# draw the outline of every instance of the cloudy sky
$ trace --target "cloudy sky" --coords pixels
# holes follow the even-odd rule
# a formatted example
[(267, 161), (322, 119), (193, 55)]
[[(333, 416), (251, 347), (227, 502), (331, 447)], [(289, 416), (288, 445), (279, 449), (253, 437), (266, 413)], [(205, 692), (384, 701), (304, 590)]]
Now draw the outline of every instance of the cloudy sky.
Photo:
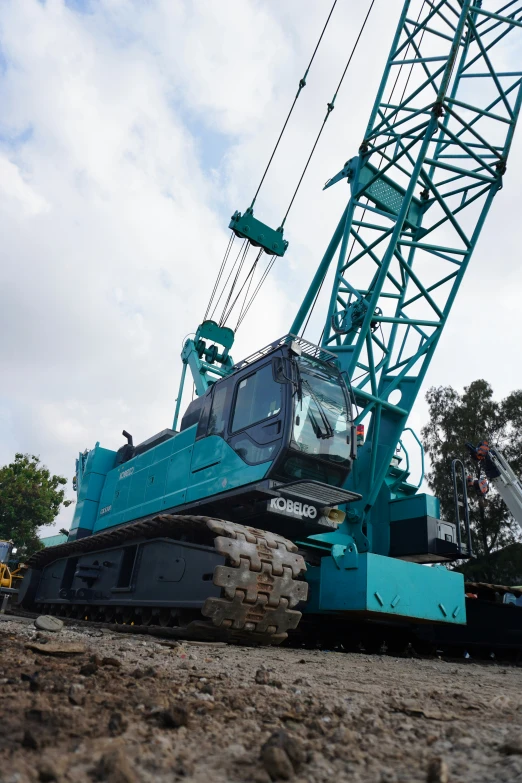
[[(2, 242), (0, 273), (0, 464), (10, 461), (16, 451), (38, 453), (51, 470), (72, 478), (76, 453), (98, 441), (112, 449), (122, 444), (121, 429), (132, 431), (136, 443), (171, 424), (181, 364), (178, 357), (184, 338), (200, 323), (228, 238), (227, 221), (234, 210), (247, 208), (331, 4), (329, 0), (68, 0), (2, 0), (0, 7), (0, 227)], [(402, 3), (398, 0), (378, 0), (288, 224), (289, 252), (277, 263), (237, 336), (236, 360), (288, 331), (302, 296), (343, 209), (346, 190), (339, 186), (322, 193), (322, 184), (357, 152)], [(519, 357), (522, 272), (519, 231), (522, 184), (522, 136), (518, 132), (503, 190), (498, 196), (425, 383), (462, 386), (481, 376), (491, 381), (499, 397), (522, 385)], [(256, 216), (278, 226), (369, 4), (354, 0), (340, 0), (287, 134), (257, 202)], [(420, 399), (409, 421), (418, 430), (426, 418), (426, 406)], [(317, 340), (322, 324), (319, 314), (306, 336)], [(73, 507), (63, 513), (56, 527), (69, 524)]]

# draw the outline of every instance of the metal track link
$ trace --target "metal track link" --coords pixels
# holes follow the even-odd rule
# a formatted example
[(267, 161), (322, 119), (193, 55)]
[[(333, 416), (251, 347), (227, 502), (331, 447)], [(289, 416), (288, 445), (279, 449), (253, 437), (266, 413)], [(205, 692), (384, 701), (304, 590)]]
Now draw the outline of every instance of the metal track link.
[[(215, 566), (212, 583), (221, 588), (221, 597), (207, 597), (200, 614), (208, 620), (195, 621), (177, 630), (186, 638), (217, 638), (237, 643), (280, 644), (288, 635), (288, 631), (297, 628), (302, 613), (293, 608), (301, 601), (306, 601), (309, 585), (298, 578), (306, 569), (304, 558), (298, 554), (296, 545), (279, 535), (211, 517), (160, 515), (153, 518), (137, 522), (39, 552), (29, 560), (28, 565), (34, 569), (41, 569), (55, 560), (97, 551), (124, 544), (135, 539), (149, 539), (165, 536), (212, 544), (225, 559), (226, 565)], [(64, 606), (53, 604), (48, 610), (55, 612)], [(92, 611), (103, 612), (103, 607), (92, 605)], [(107, 612), (113, 612), (115, 607), (106, 607)], [(134, 622), (140, 622), (138, 613)]]
[(215, 626), (230, 629), (232, 633), (239, 631), (250, 633), (261, 642), (279, 643), (287, 637), (288, 631), (296, 628), (301, 618), (301, 612), (293, 610), (296, 604), (307, 599), (308, 587), (307, 582), (294, 580), (306, 569), (303, 557), (297, 553), (297, 546), (279, 535), (234, 523), (218, 520), (208, 520), (208, 528), (218, 536), (213, 540), (216, 550), (225, 557), (230, 565), (215, 567), (213, 583), (222, 588), (222, 598), (207, 598), (202, 610), (203, 615), (211, 619)]

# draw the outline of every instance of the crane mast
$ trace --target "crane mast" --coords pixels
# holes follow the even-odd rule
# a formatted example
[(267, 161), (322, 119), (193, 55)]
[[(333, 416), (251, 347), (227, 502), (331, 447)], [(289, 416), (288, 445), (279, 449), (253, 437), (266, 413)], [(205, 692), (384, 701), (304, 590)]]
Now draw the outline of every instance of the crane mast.
[(304, 325), (329, 270), (333, 266), (333, 283), (321, 341), (322, 346), (337, 355), (340, 367), (351, 382), (359, 411), (356, 423), (365, 422), (368, 434), (348, 483), (363, 497), (348, 526), (360, 549), (385, 554), (389, 551), (389, 523), (383, 504), (400, 495), (400, 487), (389, 479), (389, 467), (446, 322), (496, 193), (500, 190), (520, 108), (522, 71), (507, 69), (497, 46), (509, 32), (522, 26), (522, 4), (510, 1), (494, 12), (483, 7), (481, 1), (405, 2), (370, 119), (358, 153), (324, 187), (347, 179), (351, 196), (290, 330), (297, 335)]

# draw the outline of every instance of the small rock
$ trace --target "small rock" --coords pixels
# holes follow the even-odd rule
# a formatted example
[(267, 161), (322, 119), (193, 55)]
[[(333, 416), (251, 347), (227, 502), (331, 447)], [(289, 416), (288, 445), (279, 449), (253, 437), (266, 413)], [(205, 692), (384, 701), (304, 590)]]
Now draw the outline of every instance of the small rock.
[(118, 736), (124, 733), (128, 727), (128, 723), (119, 712), (116, 712), (111, 715), (108, 725), (109, 733), (113, 736)]
[(290, 780), (294, 773), (293, 767), (287, 754), (283, 748), (275, 746), (268, 746), (264, 745), (261, 754), (261, 760), (267, 772), (272, 780)]
[(92, 662), (83, 665), (80, 669), (80, 674), (84, 676), (92, 676), (98, 671), (98, 667), (96, 663)]
[(64, 625), (63, 621), (56, 617), (47, 615), (42, 615), (35, 619), (34, 624), (37, 629), (48, 632), (57, 632), (63, 629)]
[(101, 665), (104, 666), (109, 666), (117, 668), (121, 668), (122, 664), (121, 661), (116, 658), (112, 657), (103, 657), (101, 660)]
[(85, 689), (83, 685), (79, 684), (72, 684), (69, 689), (68, 696), (70, 703), (74, 705), (81, 706), (85, 703)]
[(266, 770), (273, 780), (289, 780), (306, 760), (306, 754), (303, 747), (299, 741), (283, 730), (280, 730), (273, 733), (261, 749), (261, 760)]
[(141, 669), (137, 668), (132, 672), (131, 676), (137, 679), (141, 679), (147, 677), (155, 677), (156, 673), (155, 669), (151, 667), (146, 668), (148, 669)]
[(449, 772), (447, 764), (442, 758), (436, 757), (431, 760), (428, 767), (427, 778), (427, 783), (449, 783)]
[(103, 754), (93, 771), (94, 778), (101, 781), (111, 781), (111, 783), (136, 783), (137, 779), (129, 764), (125, 755), (122, 749), (118, 748)]
[(186, 706), (182, 704), (174, 704), (157, 714), (157, 717), (160, 723), (164, 728), (173, 729), (177, 729), (183, 726), (187, 726), (189, 721), (189, 712)]
[(268, 684), (270, 678), (269, 673), (268, 671), (262, 669), (258, 669), (255, 674), (255, 682), (258, 684)]
[(522, 734), (518, 733), (515, 733), (508, 736), (503, 744), (500, 749), (502, 752), (508, 755), (522, 755)]
[(26, 648), (34, 651), (48, 655), (65, 656), (83, 654), (87, 651), (84, 645), (75, 643), (50, 643), (42, 644), (34, 642), (31, 642), (25, 645)]

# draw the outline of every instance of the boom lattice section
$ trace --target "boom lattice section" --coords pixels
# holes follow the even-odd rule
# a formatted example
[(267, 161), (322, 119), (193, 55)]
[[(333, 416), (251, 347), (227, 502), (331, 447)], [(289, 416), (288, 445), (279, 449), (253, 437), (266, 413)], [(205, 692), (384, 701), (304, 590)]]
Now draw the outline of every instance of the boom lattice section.
[(335, 254), (338, 257), (322, 345), (336, 354), (352, 382), (360, 410), (358, 422), (370, 416), (367, 439), (359, 462), (357, 490), (364, 495), (366, 516), (374, 503), (464, 275), (494, 197), (500, 188), (520, 106), (522, 72), (509, 66), (515, 51), (503, 43), (506, 36), (522, 26), (522, 2), (492, 3), (417, 0), (405, 4), (360, 152), (326, 186), (348, 177), (352, 195), (292, 329), (295, 334), (302, 327)]

